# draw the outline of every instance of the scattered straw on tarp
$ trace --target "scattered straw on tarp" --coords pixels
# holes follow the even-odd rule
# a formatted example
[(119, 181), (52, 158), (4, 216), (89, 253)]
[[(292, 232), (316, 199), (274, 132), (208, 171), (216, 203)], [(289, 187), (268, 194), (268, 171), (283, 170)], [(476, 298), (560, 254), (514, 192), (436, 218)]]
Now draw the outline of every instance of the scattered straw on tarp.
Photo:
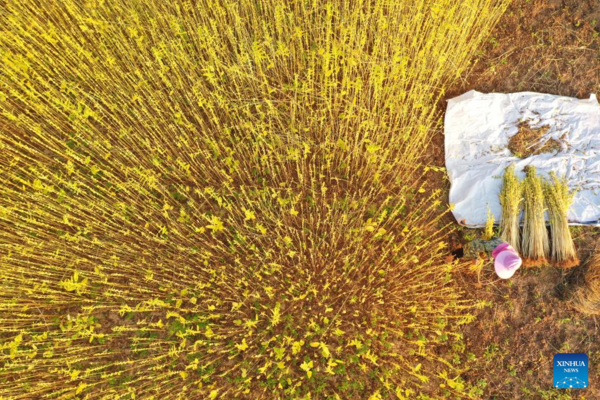
[(514, 156), (521, 158), (526, 158), (532, 155), (536, 155), (544, 153), (552, 153), (561, 150), (561, 145), (559, 141), (552, 138), (545, 137), (551, 126), (544, 126), (537, 128), (531, 127), (528, 122), (521, 121), (518, 126), (518, 132), (509, 139), (508, 148)]

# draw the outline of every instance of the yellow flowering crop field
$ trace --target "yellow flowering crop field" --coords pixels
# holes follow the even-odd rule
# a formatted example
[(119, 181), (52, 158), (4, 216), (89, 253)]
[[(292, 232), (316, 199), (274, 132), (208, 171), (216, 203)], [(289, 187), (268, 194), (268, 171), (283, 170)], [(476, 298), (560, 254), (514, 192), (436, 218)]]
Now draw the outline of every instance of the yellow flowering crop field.
[(471, 305), (454, 285), (444, 239), (454, 229), (440, 221), (448, 211), (437, 190), (427, 183), (427, 176), (445, 172), (424, 162), (433, 133), (440, 130), (439, 100), (447, 87), (469, 68), (472, 56), (508, 5), (506, 0), (358, 0), (350, 2), (322, 0), (113, 1), (93, 0), (4, 0), (0, 4), (0, 399), (132, 399), (136, 398), (229, 399), (354, 399), (410, 398), (422, 393), (461, 397), (472, 396), (455, 367), (434, 351), (437, 343), (460, 335), (459, 326), (472, 321)]

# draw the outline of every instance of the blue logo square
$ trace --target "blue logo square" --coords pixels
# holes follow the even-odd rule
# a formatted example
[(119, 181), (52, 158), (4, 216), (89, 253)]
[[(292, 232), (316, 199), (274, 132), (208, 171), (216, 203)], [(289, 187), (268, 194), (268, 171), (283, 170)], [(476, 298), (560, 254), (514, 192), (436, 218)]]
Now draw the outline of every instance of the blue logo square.
[(583, 353), (559, 353), (554, 356), (553, 363), (553, 379), (555, 387), (561, 389), (573, 389), (578, 388), (580, 389), (587, 388), (589, 384), (588, 374), (589, 368), (589, 360), (587, 355)]

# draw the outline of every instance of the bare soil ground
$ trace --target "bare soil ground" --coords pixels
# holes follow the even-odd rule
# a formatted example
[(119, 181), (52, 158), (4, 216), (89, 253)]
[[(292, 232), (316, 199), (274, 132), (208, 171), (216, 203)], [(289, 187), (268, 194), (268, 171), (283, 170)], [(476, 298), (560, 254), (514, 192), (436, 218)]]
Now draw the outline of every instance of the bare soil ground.
[[(586, 261), (600, 242), (599, 229), (571, 227), (583, 265), (566, 271), (552, 267), (528, 269), (522, 268), (510, 281), (502, 281), (495, 276), (491, 263), (485, 266), (479, 283), (476, 276), (465, 273), (460, 277), (465, 292), (485, 305), (477, 314), (477, 320), (466, 327), (464, 333), (465, 343), (463, 367), (469, 370), (462, 375), (464, 379), (482, 388), (482, 398), (499, 399), (558, 399), (575, 398), (600, 399), (600, 335), (598, 318), (584, 316), (573, 309), (570, 299), (575, 290), (582, 285)], [(600, 0), (515, 0), (496, 28), (486, 47), (482, 49), (472, 72), (447, 94), (448, 99), (472, 89), (482, 92), (508, 92), (531, 91), (586, 98), (591, 94), (600, 92)], [(557, 390), (552, 385), (552, 357), (558, 352), (587, 353), (590, 360), (590, 387), (584, 390)], [(443, 166), (443, 135), (434, 139), (433, 163)], [(473, 231), (463, 229), (452, 241), (456, 247), (474, 235)], [(439, 181), (440, 186), (448, 189), (449, 183)]]

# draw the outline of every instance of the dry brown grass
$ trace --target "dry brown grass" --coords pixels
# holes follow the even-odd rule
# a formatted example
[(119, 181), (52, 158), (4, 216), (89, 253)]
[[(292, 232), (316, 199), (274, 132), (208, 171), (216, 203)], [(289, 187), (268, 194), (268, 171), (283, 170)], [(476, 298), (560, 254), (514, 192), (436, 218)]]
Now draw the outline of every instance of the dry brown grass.
[(585, 277), (585, 284), (577, 290), (573, 297), (572, 302), (573, 305), (576, 310), (584, 314), (591, 315), (600, 315), (600, 252), (596, 251), (594, 253), (587, 262), (587, 271)]
[(550, 128), (549, 126), (544, 126), (537, 128), (533, 128), (526, 122), (521, 122), (518, 127), (519, 129), (518, 133), (513, 136), (509, 139), (508, 149), (516, 156), (520, 158), (526, 158), (532, 155), (536, 155), (544, 153), (551, 153), (560, 150), (561, 146), (560, 142), (551, 138), (544, 141), (544, 137)]

